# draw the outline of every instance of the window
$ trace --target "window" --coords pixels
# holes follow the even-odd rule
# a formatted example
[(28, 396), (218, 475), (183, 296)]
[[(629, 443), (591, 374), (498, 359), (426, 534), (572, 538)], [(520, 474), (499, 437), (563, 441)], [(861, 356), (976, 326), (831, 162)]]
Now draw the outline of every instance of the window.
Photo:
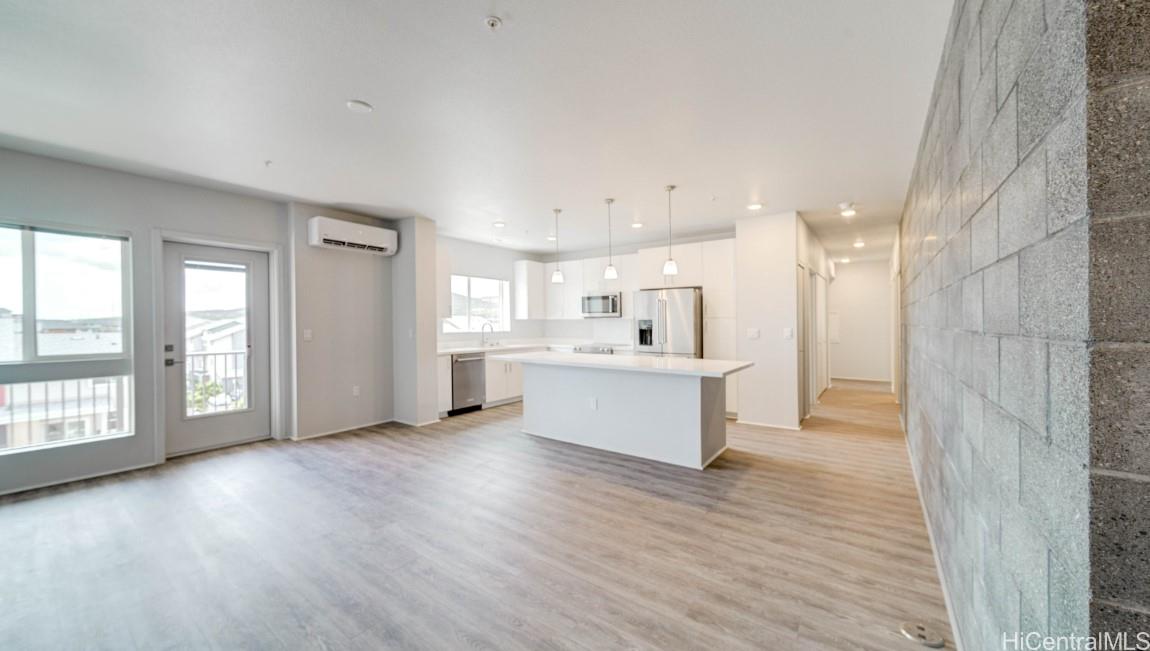
[(0, 224), (0, 429), (0, 453), (58, 442), (86, 441), (103, 436), (130, 433), (132, 376), (127, 313), (128, 280), (125, 272), (129, 243), (123, 238), (64, 232)]
[(510, 281), (466, 276), (452, 275), (450, 279), (451, 291), (451, 316), (444, 320), (442, 331), (448, 333), (481, 332), (486, 324), (490, 324), (492, 330), (496, 332), (510, 332)]
[(188, 260), (184, 262), (185, 330), (185, 416), (191, 417), (245, 410), (249, 405), (248, 372), (249, 362), (247, 317), (248, 310), (249, 273), (247, 265)]

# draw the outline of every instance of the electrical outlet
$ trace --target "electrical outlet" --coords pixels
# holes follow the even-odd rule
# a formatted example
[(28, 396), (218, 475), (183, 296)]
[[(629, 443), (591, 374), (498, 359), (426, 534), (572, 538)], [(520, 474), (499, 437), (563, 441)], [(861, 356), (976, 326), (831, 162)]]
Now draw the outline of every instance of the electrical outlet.
[(360, 395), (360, 386), (358, 385), (353, 385), (352, 388), (352, 393), (353, 397), (359, 397)]
[(753, 339), (759, 339), (760, 335), (760, 328), (748, 328), (746, 332), (747, 339), (755, 340)]
[(302, 338), (304, 342), (309, 342), (313, 340), (313, 329), (303, 329), (302, 334)]

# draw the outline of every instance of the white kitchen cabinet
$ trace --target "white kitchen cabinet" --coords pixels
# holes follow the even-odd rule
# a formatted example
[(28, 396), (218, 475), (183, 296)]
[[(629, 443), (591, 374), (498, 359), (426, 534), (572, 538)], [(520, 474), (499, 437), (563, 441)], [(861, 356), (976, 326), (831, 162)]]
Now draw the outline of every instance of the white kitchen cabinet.
[(608, 293), (622, 293), (621, 314), (622, 318), (633, 318), (633, 304), (634, 292), (641, 288), (638, 275), (638, 254), (633, 253), (614, 257), (614, 263), (619, 275), (618, 279), (611, 281), (605, 281)]
[(514, 298), (514, 316), (515, 320), (542, 319), (547, 318), (546, 299), (546, 284), (549, 280), (543, 263), (531, 260), (519, 260), (514, 262), (513, 294)]
[(563, 315), (559, 318), (570, 319), (582, 319), (582, 302), (584, 281), (583, 260), (572, 260), (559, 263), (565, 277), (563, 305)]
[(606, 267), (607, 261), (606, 257), (590, 258), (582, 260), (583, 290), (584, 294), (592, 295), (608, 293), (607, 282), (603, 277), (603, 269)]
[(665, 286), (665, 277), (661, 274), (667, 251), (666, 247), (640, 249), (637, 255), (639, 289), (657, 289)]
[(523, 378), (522, 367), (520, 363), (488, 359), (485, 363), (485, 404), (493, 403), (521, 397), (523, 393)]
[(724, 239), (701, 242), (702, 264), (702, 279), (704, 310), (704, 318), (735, 318), (735, 239)]
[(679, 273), (674, 276), (662, 276), (663, 266), (667, 259), (668, 249), (664, 246), (639, 250), (639, 277), (640, 289), (648, 289), (668, 287), (684, 287), (701, 286), (703, 281), (702, 247), (701, 243), (674, 244), (671, 248), (672, 254), (677, 264)]
[[(737, 327), (735, 318), (704, 318), (704, 358), (713, 359), (736, 360)], [(734, 374), (726, 378), (726, 409), (728, 413), (738, 413), (738, 375)]]
[(556, 284), (551, 282), (552, 275), (557, 266), (555, 263), (546, 263), (544, 267), (545, 303), (545, 318), (550, 319), (563, 319), (563, 313), (564, 303), (566, 288), (566, 283), (562, 284)]
[(451, 410), (453, 397), (452, 392), (452, 357), (449, 355), (441, 355), (437, 357), (437, 381), (438, 385), (437, 400), (438, 411), (442, 413)]

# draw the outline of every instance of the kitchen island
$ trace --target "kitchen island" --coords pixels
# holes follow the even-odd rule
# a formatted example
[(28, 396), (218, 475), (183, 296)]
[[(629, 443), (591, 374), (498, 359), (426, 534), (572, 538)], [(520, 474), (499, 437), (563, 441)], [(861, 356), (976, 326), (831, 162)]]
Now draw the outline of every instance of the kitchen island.
[(491, 355), (493, 359), (521, 363), (524, 372), (523, 429), (528, 434), (696, 469), (703, 469), (726, 449), (725, 377), (753, 366), (750, 362), (669, 357), (598, 355), (550, 352), (526, 352)]

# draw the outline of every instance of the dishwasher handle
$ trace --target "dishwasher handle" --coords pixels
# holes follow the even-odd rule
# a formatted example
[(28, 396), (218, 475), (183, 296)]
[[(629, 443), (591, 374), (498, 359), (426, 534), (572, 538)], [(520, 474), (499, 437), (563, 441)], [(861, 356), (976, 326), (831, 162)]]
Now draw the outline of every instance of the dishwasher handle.
[(471, 356), (463, 356), (461, 355), (453, 356), (453, 363), (457, 363), (475, 361), (483, 361), (486, 357), (482, 354)]

